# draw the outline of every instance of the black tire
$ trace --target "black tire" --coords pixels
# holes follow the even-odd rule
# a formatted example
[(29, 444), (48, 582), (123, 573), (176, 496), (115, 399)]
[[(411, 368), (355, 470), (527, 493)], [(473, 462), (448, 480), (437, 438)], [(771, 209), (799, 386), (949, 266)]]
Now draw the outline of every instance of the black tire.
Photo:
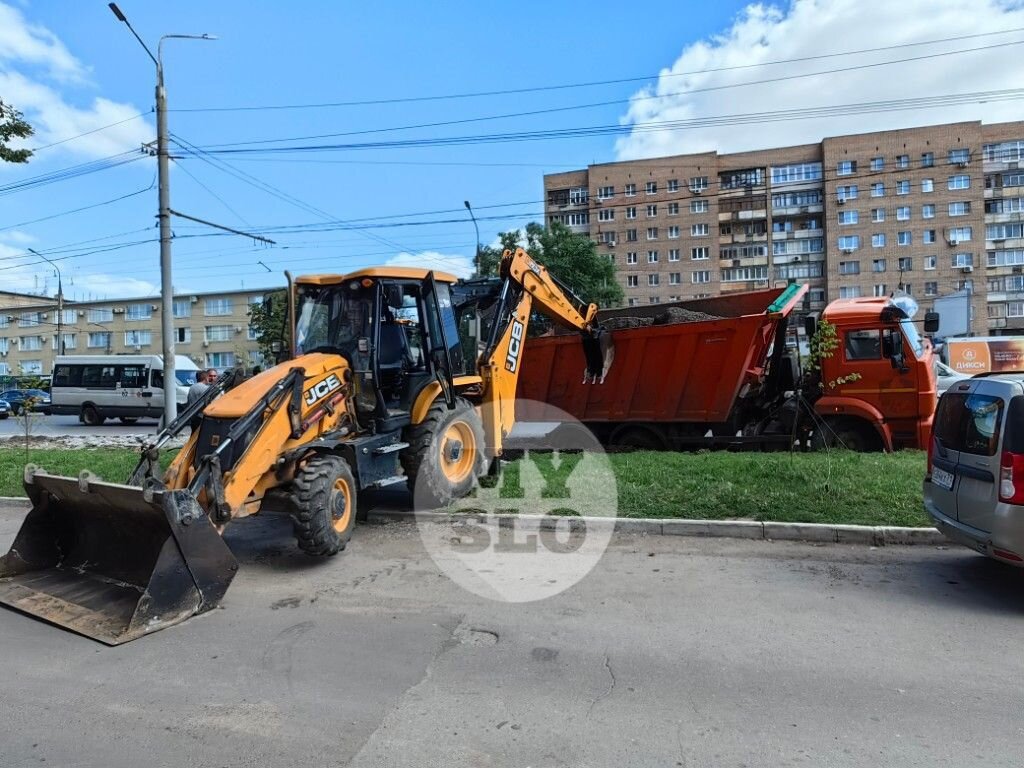
[(484, 451), (484, 433), (482, 423), (473, 405), (463, 398), (457, 398), (455, 408), (450, 410), (443, 401), (434, 402), (422, 423), (406, 428), (405, 440), (410, 445), (400, 454), (400, 461), (407, 477), (408, 488), (413, 493), (416, 503), (440, 507), (468, 494), (486, 467)]
[(824, 426), (818, 424), (811, 442), (812, 450), (819, 450), (823, 448), (834, 448), (845, 449), (857, 452), (873, 452), (882, 450), (881, 440), (868, 423), (848, 420), (825, 421)]
[(345, 549), (351, 537), (357, 518), (356, 501), (357, 495), (355, 478), (348, 464), (342, 457), (331, 454), (320, 454), (310, 459), (299, 469), (293, 482), (289, 502), (289, 511), (293, 521), (293, 527), (299, 548), (308, 555), (321, 557), (334, 555)]
[(667, 449), (667, 442), (664, 435), (655, 430), (643, 425), (630, 425), (619, 428), (611, 437), (611, 445), (623, 448), (630, 448), (636, 450), (663, 451)]
[(84, 405), (81, 410), (80, 420), (87, 426), (101, 426), (105, 421), (105, 419), (93, 405)]
[(138, 423), (138, 417), (125, 417), (123, 416), (118, 418), (120, 422), (125, 425), (132, 425)]

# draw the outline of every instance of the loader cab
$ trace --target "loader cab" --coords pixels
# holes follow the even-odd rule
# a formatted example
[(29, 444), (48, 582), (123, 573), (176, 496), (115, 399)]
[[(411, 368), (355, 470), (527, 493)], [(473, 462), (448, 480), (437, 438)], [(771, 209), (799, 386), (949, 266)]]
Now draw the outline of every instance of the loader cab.
[(407, 419), (416, 395), (426, 386), (437, 380), (446, 396), (451, 390), (453, 377), (462, 373), (466, 366), (451, 294), (452, 275), (416, 269), (376, 268), (339, 276), (315, 276), (298, 278), (296, 282), (295, 356), (320, 352), (344, 356), (352, 371), (356, 409), (363, 419), (375, 419), (381, 429), (391, 430)]

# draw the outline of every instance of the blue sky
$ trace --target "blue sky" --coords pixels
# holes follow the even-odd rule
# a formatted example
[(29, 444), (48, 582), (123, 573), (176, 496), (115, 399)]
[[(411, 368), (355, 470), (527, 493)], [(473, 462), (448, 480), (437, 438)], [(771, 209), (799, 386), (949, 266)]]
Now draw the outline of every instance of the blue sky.
[[(165, 49), (171, 132), (193, 146), (229, 148), (243, 142), (369, 131), (306, 143), (330, 143), (558, 129), (731, 114), (740, 106), (777, 108), (1019, 85), (1020, 49), (1011, 47), (925, 62), (696, 95), (678, 93), (697, 86), (732, 86), (758, 77), (823, 69), (821, 61), (762, 68), (762, 63), (830, 51), (1024, 28), (1020, 4), (986, 0), (908, 0), (890, 23), (891, 3), (805, 0), (776, 7), (727, 2), (482, 3), (190, 2), (161, 3), (124, 0), (119, 5), (149, 45), (166, 33), (216, 33), (218, 42), (168, 41)], [(315, 224), (414, 213), (406, 221), (442, 220), (430, 226), (272, 234), (279, 247), (266, 248), (183, 221), (175, 221), (175, 287), (186, 292), (279, 284), (279, 272), (339, 271), (390, 261), (465, 269), (475, 238), (462, 201), (471, 200), (481, 219), (481, 239), (488, 243), (501, 231), (541, 217), (542, 173), (617, 159), (719, 147), (731, 150), (817, 140), (823, 135), (954, 119), (1018, 119), (1012, 104), (931, 111), (713, 130), (442, 147), (387, 148), (276, 155), (183, 155), (172, 170), (172, 208), (254, 233), (278, 226)], [(132, 149), (156, 135), (152, 113), (154, 68), (137, 43), (101, 1), (0, 2), (0, 97), (22, 109), (40, 131), (28, 146), (47, 144), (118, 121), (123, 123), (40, 151), (27, 166), (0, 166), (0, 187)], [(53, 271), (25, 252), (29, 246), (60, 260), (67, 294), (77, 297), (152, 293), (158, 282), (158, 247), (155, 240), (155, 188), (155, 159), (139, 155), (134, 163), (0, 196), (0, 289), (54, 291)], [(618, 78), (648, 78), (618, 84), (509, 95), (325, 108), (218, 112), (183, 110), (389, 99), (512, 89)], [(379, 129), (555, 108), (608, 101), (600, 107), (404, 131)], [(133, 193), (119, 202), (33, 224), (27, 222)], [(737, 65), (754, 68), (687, 78), (677, 73)], [(988, 43), (984, 39), (916, 50), (949, 50)], [(839, 62), (878, 60), (897, 55), (888, 51)], [(267, 185), (293, 201), (266, 192)]]

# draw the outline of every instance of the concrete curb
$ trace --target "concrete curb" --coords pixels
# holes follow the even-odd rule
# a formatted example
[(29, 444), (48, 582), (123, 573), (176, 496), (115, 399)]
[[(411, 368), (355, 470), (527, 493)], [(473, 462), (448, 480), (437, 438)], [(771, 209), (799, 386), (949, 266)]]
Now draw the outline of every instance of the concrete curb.
[[(843, 525), (748, 521), (744, 520), (724, 521), (676, 519), (617, 518), (585, 517), (571, 519), (584, 521), (588, 527), (605, 527), (613, 524), (615, 532), (633, 534), (782, 541), (794, 541), (876, 546), (915, 545), (941, 545), (950, 543), (942, 533), (933, 528)], [(416, 513), (410, 510), (376, 510), (368, 511), (368, 522), (378, 523), (423, 521), (436, 523), (473, 522), (494, 524), (484, 516), (434, 512)], [(27, 499), (20, 497), (0, 497), (0, 512), (21, 511), (27, 506)], [(542, 528), (552, 529), (561, 518), (543, 517), (539, 523)], [(510, 526), (517, 515), (497, 515), (497, 525)]]

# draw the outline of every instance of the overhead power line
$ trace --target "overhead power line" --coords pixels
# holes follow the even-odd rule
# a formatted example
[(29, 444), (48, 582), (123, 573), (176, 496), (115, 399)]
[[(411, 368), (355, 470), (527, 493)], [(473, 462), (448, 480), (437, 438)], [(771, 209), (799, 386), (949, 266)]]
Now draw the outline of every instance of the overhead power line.
[(689, 77), (697, 75), (734, 71), (777, 65), (819, 60), (967, 40), (1020, 32), (1024, 32), (1023, 27), (976, 34), (829, 53), (739, 65), (611, 79), (483, 91), (408, 97), (394, 97), (375, 99), (292, 104), (181, 108), (170, 110), (180, 112), (231, 112), (289, 110), (380, 105), (466, 99), (520, 94), (643, 82), (665, 78)]

